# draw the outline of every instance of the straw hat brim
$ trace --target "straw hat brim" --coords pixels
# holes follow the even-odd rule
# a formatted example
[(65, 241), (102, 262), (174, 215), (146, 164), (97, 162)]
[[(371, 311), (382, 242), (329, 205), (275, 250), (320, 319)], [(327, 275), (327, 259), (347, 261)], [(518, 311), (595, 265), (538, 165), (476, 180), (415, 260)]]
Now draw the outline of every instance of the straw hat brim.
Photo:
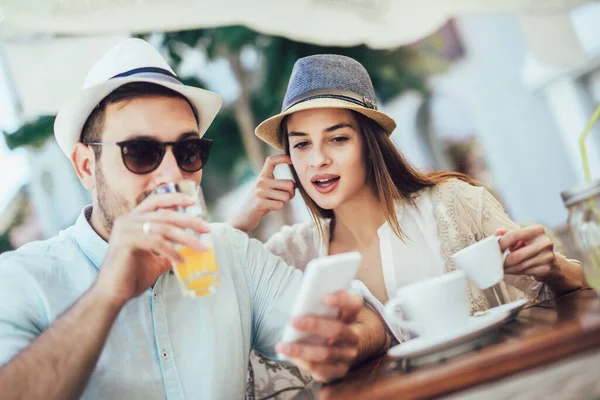
[(132, 77), (115, 78), (79, 91), (68, 99), (60, 109), (54, 124), (55, 137), (62, 151), (70, 158), (75, 145), (79, 142), (84, 124), (93, 110), (105, 97), (118, 88), (126, 84), (134, 82), (142, 82), (153, 83), (170, 89), (179, 93), (190, 101), (197, 110), (199, 121), (199, 136), (203, 136), (221, 108), (222, 100), (218, 94), (199, 88), (156, 79), (131, 76)]
[(283, 151), (285, 151), (280, 140), (280, 125), (284, 117), (299, 111), (324, 108), (339, 108), (351, 110), (358, 112), (362, 114), (376, 122), (381, 126), (389, 137), (396, 127), (395, 121), (384, 113), (380, 111), (362, 106), (351, 102), (336, 98), (317, 98), (302, 102), (291, 107), (287, 110), (268, 119), (259, 124), (255, 131), (256, 136), (273, 147)]

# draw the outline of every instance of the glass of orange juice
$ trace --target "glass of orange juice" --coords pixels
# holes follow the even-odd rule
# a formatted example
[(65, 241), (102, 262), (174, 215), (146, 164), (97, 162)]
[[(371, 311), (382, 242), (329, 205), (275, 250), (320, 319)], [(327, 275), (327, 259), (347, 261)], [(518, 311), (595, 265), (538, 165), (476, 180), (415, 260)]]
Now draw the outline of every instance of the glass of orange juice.
[[(209, 295), (217, 291), (220, 286), (220, 282), (218, 266), (210, 234), (198, 234), (197, 232), (189, 230), (189, 233), (198, 236), (206, 250), (201, 253), (193, 249), (179, 245), (176, 246), (177, 252), (185, 259), (183, 263), (173, 265), (173, 270), (180, 284), (183, 296), (196, 297)], [(164, 184), (155, 189), (154, 194), (179, 192), (195, 198), (196, 202), (194, 205), (186, 207), (180, 207), (178, 211), (207, 220), (208, 214), (201, 188), (194, 182), (190, 180), (184, 180), (180, 181)]]

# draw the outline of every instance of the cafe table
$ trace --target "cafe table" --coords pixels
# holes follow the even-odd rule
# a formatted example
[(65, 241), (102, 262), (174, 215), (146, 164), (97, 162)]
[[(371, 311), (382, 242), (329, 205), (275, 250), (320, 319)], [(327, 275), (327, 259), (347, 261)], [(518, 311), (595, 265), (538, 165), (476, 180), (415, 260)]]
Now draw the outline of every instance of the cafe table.
[(495, 342), (469, 352), (408, 370), (397, 366), (402, 364), (386, 356), (370, 361), (350, 371), (345, 379), (328, 385), (311, 382), (294, 399), (365, 399), (369, 400), (388, 399), (432, 398), (471, 399), (538, 399), (589, 399), (600, 398), (600, 300), (595, 290), (583, 289), (563, 296), (527, 307), (521, 311), (515, 320), (499, 328)]

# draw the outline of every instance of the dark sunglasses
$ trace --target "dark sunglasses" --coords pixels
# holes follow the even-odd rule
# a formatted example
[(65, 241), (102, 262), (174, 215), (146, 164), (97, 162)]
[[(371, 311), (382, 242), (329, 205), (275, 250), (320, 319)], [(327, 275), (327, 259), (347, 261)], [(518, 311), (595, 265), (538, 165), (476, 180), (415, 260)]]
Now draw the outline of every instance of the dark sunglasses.
[(123, 162), (127, 169), (133, 173), (138, 174), (147, 174), (157, 169), (160, 165), (165, 155), (167, 146), (172, 146), (172, 150), (178, 165), (181, 170), (190, 173), (196, 172), (203, 168), (208, 159), (213, 140), (193, 137), (194, 138), (184, 138), (174, 142), (161, 142), (157, 140), (148, 138), (140, 138), (118, 142), (97, 142), (85, 143), (88, 145), (99, 146), (116, 145), (120, 147)]

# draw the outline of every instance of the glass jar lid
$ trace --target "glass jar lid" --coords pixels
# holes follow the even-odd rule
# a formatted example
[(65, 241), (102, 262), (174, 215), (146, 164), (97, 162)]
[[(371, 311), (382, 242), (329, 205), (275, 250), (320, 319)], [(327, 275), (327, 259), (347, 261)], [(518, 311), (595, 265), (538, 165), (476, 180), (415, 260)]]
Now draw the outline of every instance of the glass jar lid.
[(584, 184), (577, 186), (562, 192), (561, 196), (566, 207), (570, 207), (570, 206), (597, 195), (600, 194), (600, 179)]

